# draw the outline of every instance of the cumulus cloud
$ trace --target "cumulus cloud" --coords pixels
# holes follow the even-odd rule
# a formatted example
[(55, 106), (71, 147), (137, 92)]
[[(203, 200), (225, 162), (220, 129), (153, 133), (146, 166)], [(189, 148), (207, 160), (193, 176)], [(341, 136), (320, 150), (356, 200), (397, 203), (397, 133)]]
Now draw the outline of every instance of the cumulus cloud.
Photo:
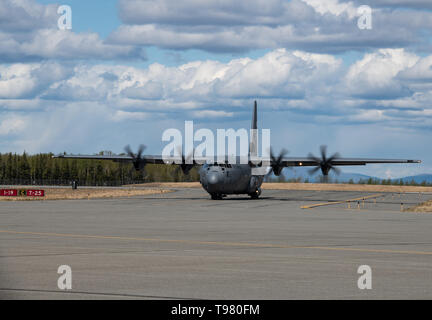
[(40, 64), (13, 64), (8, 66), (4, 65), (0, 65), (0, 99), (13, 99), (34, 98), (41, 92), (55, 82), (63, 79), (71, 75), (72, 70), (58, 63), (45, 62)]
[(228, 0), (217, 1), (213, 0), (207, 1), (192, 0), (178, 1), (175, 2), (167, 0), (153, 1), (155, 0), (119, 0), (119, 13), (121, 20), (128, 24), (146, 24), (151, 23), (179, 25), (235, 25), (254, 24), (258, 23), (263, 24), (274, 24), (276, 18), (282, 19), (282, 15), (288, 5), (287, 3), (279, 0), (251, 0), (247, 2), (232, 1)]
[[(206, 1), (191, 0), (175, 2), (167, 0), (119, 0), (119, 14), (123, 24), (109, 36), (109, 42), (126, 45), (147, 46), (157, 46), (161, 48), (178, 50), (191, 49), (199, 49), (212, 52), (244, 52), (252, 49), (275, 48), (299, 49), (314, 52), (329, 53), (346, 52), (351, 50), (366, 51), (378, 48), (391, 48), (428, 45), (428, 31), (432, 25), (432, 12), (415, 10), (427, 2), (420, 1), (408, 11), (397, 6), (387, 6), (385, 1), (381, 1), (379, 7), (373, 7), (373, 30), (360, 30), (357, 25), (359, 6), (364, 4), (351, 1), (329, 0), (255, 0), (244, 2), (210, 0)], [(407, 7), (409, 2), (399, 1)]]
[(0, 136), (11, 135), (18, 133), (24, 129), (26, 124), (25, 120), (21, 118), (14, 115), (9, 115), (4, 119), (0, 121)]
[(235, 114), (232, 112), (228, 112), (220, 110), (219, 111), (215, 110), (199, 110), (201, 111), (196, 111), (193, 113), (196, 118), (207, 118), (226, 117), (231, 117)]
[(4, 0), (0, 5), (0, 60), (4, 62), (15, 62), (38, 61), (45, 59), (77, 60), (75, 59), (119, 60), (146, 59), (145, 47), (150, 46), (176, 50), (197, 49), (213, 52), (244, 52), (255, 49), (272, 49), (281, 48), (306, 50), (311, 52), (330, 53), (346, 52), (352, 50), (366, 51), (377, 48), (392, 48), (414, 46), (427, 48), (432, 24), (432, 13), (428, 11), (420, 11), (428, 2), (413, 1), (411, 7), (408, 1), (398, 0), (399, 6), (384, 0), (379, 1), (373, 12), (374, 30), (360, 30), (357, 26), (357, 9), (361, 4), (354, 1), (330, 0), (269, 0), (253, 0), (245, 2), (226, 0), (195, 1), (191, 0), (174, 2), (167, 0), (119, 0), (119, 15), (124, 23), (105, 40), (101, 39), (98, 34), (89, 32), (79, 33), (57, 29), (57, 5), (42, 5), (33, 0)]
[(428, 0), (354, 0), (354, 3), (358, 4), (362, 5), (360, 4), (368, 5), (376, 7), (395, 8), (400, 8), (423, 9), (431, 9), (432, 7), (432, 3)]
[(432, 84), (432, 56), (428, 56), (417, 60), (417, 62), (409, 68), (405, 70), (399, 74), (399, 78), (410, 81), (420, 83), (428, 83)]
[(129, 45), (110, 44), (101, 39), (98, 34), (89, 32), (81, 33), (76, 33), (71, 30), (59, 30), (57, 24), (59, 17), (57, 13), (58, 5), (42, 5), (33, 0), (1, 0), (0, 5), (0, 62), (19, 62), (38, 61), (46, 59), (74, 60), (81, 59), (96, 59), (101, 60), (124, 59), (147, 59), (144, 49)]
[(160, 82), (156, 82), (151, 80), (142, 85), (137, 82), (135, 86), (126, 88), (122, 92), (125, 96), (133, 99), (152, 100), (157, 100), (163, 98), (164, 90), (163, 86)]
[(303, 0), (304, 2), (313, 7), (316, 11), (322, 15), (329, 13), (338, 16), (342, 14), (347, 14), (352, 20), (357, 14), (357, 9), (351, 1), (347, 2), (341, 2), (337, 0), (324, 0), (326, 1), (318, 0)]
[(364, 58), (351, 66), (346, 76), (346, 80), (351, 91), (352, 95), (368, 99), (393, 99), (407, 96), (411, 96), (413, 92), (402, 82), (398, 81), (396, 77), (401, 71), (406, 70), (412, 67), (418, 62), (419, 58), (417, 55), (407, 52), (403, 49), (381, 49), (376, 53), (366, 54)]
[(178, 118), (178, 110), (187, 110), (189, 116), (198, 118), (245, 116), (243, 107), (255, 99), (261, 99), (265, 108), (276, 110), (290, 110), (301, 121), (308, 119), (331, 123), (347, 122), (351, 123), (378, 122), (395, 125), (410, 126), (410, 122), (400, 123), (405, 118), (419, 119), (430, 110), (429, 102), (432, 92), (429, 83), (431, 58), (419, 56), (403, 49), (381, 49), (366, 55), (346, 68), (341, 60), (331, 55), (276, 49), (257, 59), (245, 58), (234, 59), (225, 63), (210, 60), (190, 62), (176, 67), (170, 67), (155, 63), (145, 68), (116, 65), (74, 65), (66, 66), (56, 63), (15, 64), (0, 67), (0, 108), (7, 110), (34, 110), (52, 108), (63, 108), (72, 102), (104, 104), (115, 122), (127, 121), (134, 118), (141, 121), (162, 116)]
[[(59, 77), (50, 82), (43, 92), (39, 92), (38, 98), (47, 100), (84, 101), (105, 101), (127, 108), (153, 108), (157, 106), (167, 109), (173, 108), (192, 109), (208, 107), (221, 98), (230, 100), (227, 105), (235, 105), (235, 99), (249, 99), (253, 97), (304, 100), (307, 86), (322, 86), (322, 80), (327, 79), (330, 74), (336, 75), (340, 70), (342, 61), (332, 56), (280, 49), (271, 52), (258, 59), (242, 58), (223, 63), (211, 60), (190, 62), (176, 67), (169, 67), (155, 63), (144, 69), (122, 66), (94, 65), (79, 65), (74, 67), (68, 77)], [(21, 99), (30, 91), (37, 92), (31, 85), (40, 82), (38, 78), (32, 78), (30, 71), (21, 76), (28, 85), (20, 90)], [(16, 79), (4, 78), (4, 86), (11, 86)], [(9, 94), (6, 98), (12, 98), (12, 92), (6, 90)], [(12, 65), (15, 69), (20, 65)]]
[(57, 10), (58, 6), (54, 4), (48, 5), (42, 5), (32, 0), (4, 0), (0, 2), (0, 30), (5, 30), (19, 32), (27, 32), (35, 29), (52, 28), (56, 27), (58, 18)]
[(114, 122), (133, 121), (139, 121), (144, 120), (149, 118), (149, 114), (145, 112), (131, 112), (119, 110), (112, 114), (111, 118)]

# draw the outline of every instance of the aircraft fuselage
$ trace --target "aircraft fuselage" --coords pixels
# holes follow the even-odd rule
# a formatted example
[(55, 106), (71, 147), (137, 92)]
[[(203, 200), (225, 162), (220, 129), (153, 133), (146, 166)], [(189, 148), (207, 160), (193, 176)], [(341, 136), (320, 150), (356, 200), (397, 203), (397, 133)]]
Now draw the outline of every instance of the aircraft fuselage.
[(200, 176), (200, 182), (204, 189), (214, 198), (220, 198), (225, 195), (232, 194), (247, 194), (253, 197), (258, 197), (261, 192), (260, 188), (264, 178), (263, 176), (252, 175), (252, 168), (247, 164), (218, 164), (212, 165), (206, 164), (201, 167), (199, 172)]

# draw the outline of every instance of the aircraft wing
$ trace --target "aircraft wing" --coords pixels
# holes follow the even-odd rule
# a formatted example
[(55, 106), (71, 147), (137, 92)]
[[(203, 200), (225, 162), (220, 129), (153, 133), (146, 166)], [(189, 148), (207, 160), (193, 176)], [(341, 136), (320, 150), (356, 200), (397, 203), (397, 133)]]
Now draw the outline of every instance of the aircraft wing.
[[(382, 159), (360, 158), (342, 158), (337, 155), (327, 158), (324, 151), (322, 157), (318, 158), (313, 156), (305, 157), (287, 157), (281, 156), (276, 158), (272, 156), (269, 166), (271, 167), (273, 172), (276, 176), (280, 175), (283, 168), (288, 167), (312, 166), (316, 168), (311, 170), (311, 173), (321, 170), (322, 174), (326, 177), (328, 175), (330, 170), (335, 170), (336, 174), (341, 171), (336, 166), (357, 166), (369, 164), (376, 164), (417, 163), (421, 163), (421, 160), (399, 159)], [(262, 165), (266, 165), (264, 161)]]
[[(356, 166), (370, 164), (385, 164), (408, 163), (421, 163), (421, 160), (399, 159), (382, 159), (360, 158), (332, 158), (331, 164), (335, 166)], [(297, 166), (317, 166), (319, 163), (315, 160), (313, 160), (307, 157), (284, 157), (281, 161), (284, 167)], [(273, 161), (270, 162), (273, 164)]]
[[(77, 159), (102, 160), (109, 160), (117, 162), (124, 162), (135, 161), (133, 160), (135, 159), (130, 156), (126, 155), (65, 155), (62, 154), (58, 155), (52, 157), (54, 158), (73, 159)], [(157, 164), (165, 164), (165, 163), (162, 158), (162, 156), (158, 156), (146, 155), (141, 158), (145, 159), (146, 163)]]
[[(385, 164), (408, 163), (421, 163), (421, 160), (399, 159), (382, 159), (360, 158), (333, 158), (331, 162), (333, 166), (354, 166), (370, 164)], [(60, 154), (52, 157), (54, 158), (75, 159), (109, 160), (119, 162), (135, 161), (130, 155), (74, 155)], [(317, 161), (306, 157), (283, 157), (280, 163), (282, 167), (301, 166), (316, 166), (318, 165)], [(141, 156), (147, 163), (154, 164), (168, 164), (163, 160), (162, 156), (148, 155)], [(181, 157), (175, 157), (170, 159), (169, 164), (174, 162), (181, 163), (182, 161)], [(194, 158), (196, 163), (203, 163), (209, 159), (203, 158)], [(257, 157), (255, 161), (260, 162), (261, 158)], [(270, 165), (275, 165), (274, 161), (270, 161)], [(236, 161), (240, 164), (240, 159), (237, 157)], [(228, 161), (228, 157), (226, 157), (224, 162)], [(215, 157), (214, 162), (218, 162)]]
[[(127, 155), (75, 155), (61, 154), (53, 156), (53, 158), (67, 159), (100, 160), (109, 160), (117, 162), (133, 162), (137, 160), (131, 156)], [(174, 156), (170, 157), (168, 161), (164, 161), (163, 157), (159, 155), (142, 155), (140, 159), (147, 164), (182, 164), (184, 160), (181, 156)], [(193, 162), (196, 164), (204, 164), (208, 159), (204, 157), (194, 157)], [(187, 159), (188, 161), (192, 161), (191, 159)], [(215, 163), (217, 161), (215, 157)]]

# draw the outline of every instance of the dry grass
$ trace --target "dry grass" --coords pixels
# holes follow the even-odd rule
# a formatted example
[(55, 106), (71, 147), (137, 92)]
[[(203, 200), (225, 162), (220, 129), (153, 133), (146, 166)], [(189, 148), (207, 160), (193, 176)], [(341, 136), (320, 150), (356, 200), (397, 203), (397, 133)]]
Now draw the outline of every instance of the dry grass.
[(424, 202), (416, 206), (407, 209), (404, 211), (415, 212), (432, 212), (432, 200), (431, 200)]
[(150, 189), (137, 189), (99, 188), (83, 188), (85, 187), (74, 190), (67, 188), (43, 188), (45, 191), (45, 197), (0, 197), (0, 201), (21, 201), (44, 200), (60, 200), (85, 199), (108, 198), (114, 198), (136, 196), (167, 193), (172, 191), (158, 188)]
[(353, 184), (331, 184), (309, 183), (264, 183), (261, 189), (274, 190), (300, 190), (323, 191), (348, 191), (371, 192), (393, 192), (397, 193), (410, 192), (432, 192), (432, 187), (412, 186), (403, 186), (381, 185)]
[[(328, 191), (349, 191), (372, 192), (393, 192), (397, 193), (410, 192), (432, 192), (432, 187), (412, 186), (371, 185), (363, 184), (331, 184), (309, 183), (263, 183), (262, 189), (267, 190), (295, 190)], [(201, 188), (200, 182), (183, 182), (173, 183), (169, 183), (149, 183), (137, 185), (130, 185), (131, 188), (138, 186), (138, 187), (165, 188)]]
[(201, 188), (201, 184), (198, 182), (155, 182), (151, 183), (137, 184), (130, 185), (126, 185), (126, 187), (132, 187), (130, 188), (139, 187), (162, 188)]

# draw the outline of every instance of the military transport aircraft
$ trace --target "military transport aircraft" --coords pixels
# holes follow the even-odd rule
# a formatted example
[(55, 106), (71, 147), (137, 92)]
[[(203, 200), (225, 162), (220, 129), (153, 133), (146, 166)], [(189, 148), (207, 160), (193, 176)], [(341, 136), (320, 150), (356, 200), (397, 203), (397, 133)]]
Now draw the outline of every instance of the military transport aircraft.
[[(146, 146), (141, 145), (135, 155), (129, 146), (124, 147), (127, 155), (72, 155), (62, 154), (53, 158), (85, 159), (108, 160), (120, 162), (127, 161), (132, 162), (136, 170), (140, 171), (148, 164), (179, 164), (184, 174), (188, 174), (191, 169), (196, 165), (202, 164), (199, 171), (200, 177), (200, 182), (203, 188), (211, 195), (211, 199), (218, 200), (229, 194), (247, 194), (253, 199), (257, 199), (261, 193), (261, 186), (264, 179), (265, 175), (261, 174), (254, 174), (254, 168), (263, 166), (263, 162), (255, 161), (260, 158), (253, 157), (254, 161), (250, 161), (246, 164), (241, 164), (238, 160), (236, 164), (231, 164), (226, 160), (222, 162), (215, 160), (210, 163), (197, 158), (192, 154), (186, 158), (181, 151), (179, 154), (178, 159), (172, 158), (172, 161), (165, 161), (162, 156), (151, 156), (142, 154)], [(308, 172), (312, 174), (320, 170), (326, 179), (331, 170), (338, 174), (341, 171), (335, 166), (354, 166), (370, 164), (418, 163), (422, 162), (418, 160), (396, 159), (375, 159), (353, 158), (343, 158), (337, 153), (327, 158), (326, 146), (321, 146), (320, 153), (322, 154), (320, 158), (310, 154), (306, 157), (285, 157), (287, 151), (283, 150), (276, 157), (270, 149), (270, 162), (268, 163), (271, 170), (267, 173), (273, 172), (278, 177), (281, 173), (283, 168), (297, 166), (310, 166), (315, 167)], [(255, 100), (253, 112), (252, 123), (251, 129), (257, 129), (257, 104)], [(257, 141), (251, 140), (249, 148), (249, 158), (252, 159), (251, 154), (256, 154)]]

